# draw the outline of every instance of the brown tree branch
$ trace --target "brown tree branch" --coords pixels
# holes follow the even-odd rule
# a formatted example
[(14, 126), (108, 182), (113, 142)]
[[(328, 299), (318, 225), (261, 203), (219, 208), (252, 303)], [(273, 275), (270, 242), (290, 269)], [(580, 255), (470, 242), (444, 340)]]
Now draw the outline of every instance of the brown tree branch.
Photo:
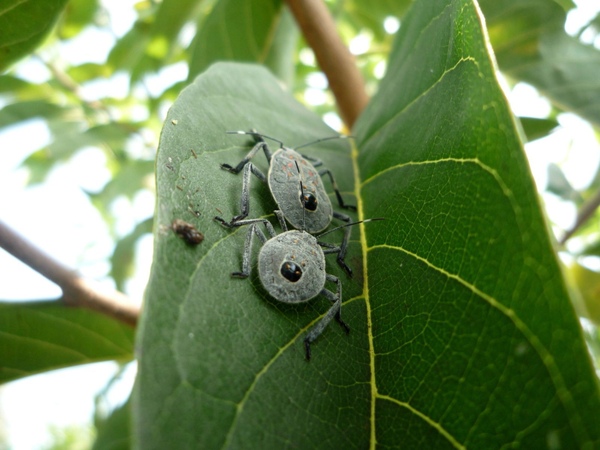
[(335, 97), (341, 117), (350, 129), (367, 104), (369, 99), (366, 93), (362, 76), (359, 71), (354, 58), (341, 40), (336, 30), (336, 26), (326, 6), (322, 0), (286, 0), (307, 42), (313, 50), (320, 67), (328, 79), (329, 85)]
[(141, 309), (123, 294), (117, 291), (103, 292), (92, 282), (81, 278), (75, 271), (71, 270), (44, 253), (2, 222), (0, 220), (0, 246), (17, 258), (50, 280), (56, 283), (63, 291), (62, 301), (68, 306), (88, 308), (104, 314), (127, 324), (135, 326)]

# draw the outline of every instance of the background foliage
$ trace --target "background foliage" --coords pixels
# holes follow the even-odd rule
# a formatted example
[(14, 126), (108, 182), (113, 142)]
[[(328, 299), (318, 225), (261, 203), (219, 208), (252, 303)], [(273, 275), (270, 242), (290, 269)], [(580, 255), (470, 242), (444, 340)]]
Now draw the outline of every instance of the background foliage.
[[(255, 62), (268, 68), (298, 100), (311, 104), (310, 109), (335, 124), (334, 102), (284, 2), (273, 0), (201, 0), (140, 2), (135, 5), (137, 18), (129, 30), (115, 37), (105, 62), (72, 62), (64, 58), (62, 50), (92, 30), (114, 31), (106, 7), (99, 1), (74, 0), (67, 2), (56, 1), (16, 3), (0, 11), (0, 67), (6, 71), (0, 77), (0, 130), (36, 118), (44, 120), (52, 141), (27, 156), (22, 165), (28, 170), (30, 185), (42, 184), (57, 166), (76, 157), (91, 146), (102, 152), (111, 178), (100, 190), (86, 194), (108, 224), (115, 241), (108, 274), (120, 290), (126, 289), (126, 281), (134, 270), (136, 242), (152, 230), (153, 217), (147, 217), (122, 233), (114, 204), (124, 198), (131, 202), (141, 191), (154, 190), (155, 151), (165, 114), (182, 90), (216, 61)], [(529, 140), (547, 136), (557, 125), (562, 112), (573, 112), (596, 126), (600, 123), (600, 86), (597, 82), (600, 53), (590, 42), (597, 38), (598, 18), (594, 18), (573, 37), (563, 31), (567, 13), (573, 6), (569, 1), (535, 0), (480, 1), (479, 5), (485, 18), (489, 38), (500, 70), (511, 84), (522, 80), (532, 84), (551, 101), (552, 111), (546, 119), (523, 118), (520, 123)], [(400, 104), (399, 97), (425, 92), (416, 85), (428, 78), (411, 77), (410, 72), (433, 62), (429, 52), (411, 54), (413, 65), (403, 67), (409, 35), (444, 30), (442, 26), (430, 28), (431, 22), (418, 20), (419, 12), (405, 17), (411, 2), (378, 2), (375, 6), (367, 0), (327, 2), (343, 39), (352, 46), (363, 42), (364, 47), (357, 51), (357, 62), (370, 93), (380, 92), (362, 118), (355, 132), (365, 181), (382, 169), (375, 168), (405, 163), (389, 160), (390, 156), (412, 158), (406, 153), (394, 153), (393, 144), (412, 135), (377, 137), (375, 133), (398, 112), (389, 104)], [(0, 321), (5, 323), (0, 334), (0, 378), (4, 381), (60, 367), (106, 359), (124, 361), (132, 358), (133, 339), (131, 330), (107, 318), (85, 311), (70, 311), (57, 304), (35, 303), (24, 305), (5, 302), (0, 310)], [(569, 257), (572, 294), (578, 314), (595, 322), (600, 321), (598, 295), (600, 279), (589, 258), (600, 256), (595, 207), (600, 175), (584, 190), (575, 190), (558, 165), (550, 168), (548, 190), (581, 210), (592, 210), (568, 244), (559, 249)], [(564, 399), (569, 389), (557, 386), (548, 409), (533, 400), (541, 395), (531, 394), (518, 408), (540, 408), (539, 417), (552, 417), (556, 401), (564, 406), (576, 441), (585, 442), (586, 426), (574, 416), (593, 418), (598, 404)], [(550, 354), (563, 353), (568, 358), (557, 370), (544, 365), (554, 383), (561, 366), (585, 367), (587, 363), (573, 322), (562, 327), (541, 329), (529, 336), (529, 343), (544, 342), (544, 335), (554, 344), (574, 332), (576, 350), (550, 349)], [(128, 448), (128, 404), (106, 420), (99, 419), (97, 448), (107, 448), (111, 441)], [(561, 298), (555, 311), (534, 310), (541, 316), (533, 321), (547, 324), (569, 315), (561, 282), (541, 286)], [(408, 122), (398, 127), (416, 131), (430, 125), (431, 114), (443, 101), (406, 114)], [(517, 172), (515, 184), (524, 184), (522, 198), (531, 197), (521, 210), (536, 209), (529, 177), (522, 163), (509, 162)], [(377, 210), (374, 193), (365, 203), (364, 214), (397, 217), (418, 216), (418, 211)], [(479, 195), (486, 197), (494, 188), (482, 181), (479, 186), (485, 194), (474, 192), (451, 201), (455, 212)], [(123, 95), (101, 94), (102, 84), (118, 83), (124, 77), (127, 84)], [(413, 254), (428, 254), (442, 248), (464, 249), (467, 243), (446, 242), (427, 251), (415, 244)], [(424, 270), (423, 274), (409, 273), (403, 276), (409, 286), (419, 286), (431, 273)], [(26, 76), (25, 65), (34, 64), (48, 75), (41, 81)], [(495, 127), (511, 136), (512, 122), (508, 117), (494, 121)], [(154, 320), (144, 324), (145, 337), (168, 326)], [(525, 242), (523, 251), (536, 252), (540, 244), (547, 256), (550, 244)], [(373, 269), (373, 277), (383, 277), (379, 287), (395, 276), (382, 268)], [(277, 317), (301, 322), (302, 317), (280, 307)], [(547, 257), (539, 270), (559, 276), (552, 260)], [(586, 368), (577, 369), (567, 385), (582, 377), (592, 384)], [(191, 220), (197, 205), (187, 197), (182, 207)], [(589, 326), (588, 341), (592, 349), (599, 347), (596, 329)], [(499, 134), (500, 143), (520, 155), (518, 142), (507, 143), (506, 135)], [(400, 37), (393, 43), (394, 35), (388, 31), (394, 23), (391, 17), (400, 20)], [(213, 130), (216, 148), (234, 145)], [(447, 27), (473, 31), (478, 26), (451, 21)], [(405, 200), (416, 199), (428, 205), (428, 196), (416, 191)], [(410, 148), (416, 150), (426, 137), (415, 133)], [(448, 387), (436, 386), (434, 376), (427, 386), (434, 392), (447, 392)], [(359, 294), (358, 286), (348, 282), (347, 299)], [(169, 195), (189, 196), (191, 187), (183, 186)], [(273, 124), (274, 134), (288, 137), (291, 131)], [(502, 161), (496, 161), (491, 173), (501, 174), (505, 168)], [(468, 86), (458, 90), (454, 87), (462, 99), (471, 99)], [(378, 241), (376, 232), (370, 245), (391, 245), (389, 238)], [(482, 351), (482, 356), (500, 357), (502, 349)], [(391, 76), (382, 84), (381, 75), (385, 70), (400, 77), (395, 82)], [(377, 143), (377, 148), (389, 149), (385, 154), (363, 150)], [(535, 233), (543, 235), (541, 218), (535, 218)], [(510, 274), (506, 267), (499, 267), (497, 281)], [(300, 120), (299, 131), (319, 126)], [(485, 41), (468, 35), (475, 49)], [(268, 202), (266, 193), (259, 191), (258, 205)], [(395, 439), (382, 432), (391, 428), (381, 425), (380, 439)], [(344, 338), (337, 330), (332, 332), (331, 343)], [(522, 215), (522, 225), (513, 225), (523, 233), (523, 224), (533, 220)], [(451, 274), (452, 264), (447, 260), (440, 265)], [(164, 236), (164, 229), (155, 224), (155, 236)], [(402, 343), (410, 341), (406, 329), (400, 334)], [(505, 101), (499, 95), (491, 102), (497, 107)], [(562, 432), (545, 438), (567, 440)], [(292, 354), (294, 363), (304, 368), (302, 359)], [(405, 361), (401, 367), (387, 371), (407, 369), (412, 361)], [(289, 138), (299, 144), (304, 132)], [(489, 78), (493, 69), (478, 69)], [(399, 395), (396, 386), (384, 395)], [(470, 3), (448, 2), (469, 9)], [(456, 106), (458, 111), (469, 111), (469, 105)], [(510, 333), (525, 332), (518, 324)], [(459, 408), (454, 418), (470, 410)], [(403, 100), (408, 108), (416, 97)], [(318, 348), (326, 353), (327, 339)], [(473, 140), (483, 139), (471, 129)], [(235, 127), (246, 128), (252, 124), (243, 122)], [(423, 236), (431, 235), (431, 228), (423, 230)], [(482, 65), (485, 58), (481, 55), (475, 58)], [(170, 236), (171, 245), (182, 244)], [(358, 325), (352, 338), (362, 333)], [(461, 74), (462, 80), (471, 80), (468, 74)], [(397, 229), (396, 239), (400, 239), (402, 228)], [(65, 326), (76, 331), (64, 334)], [(402, 84), (403, 90), (397, 91), (392, 87)], [(284, 366), (281, 371), (300, 370)], [(180, 149), (191, 159), (188, 148)], [(243, 109), (246, 118), (254, 112)], [(305, 314), (315, 313), (317, 309), (309, 308)], [(506, 308), (516, 306), (507, 299)], [(201, 154), (210, 147), (195, 149)], [(470, 157), (452, 154), (453, 159)], [(385, 224), (393, 229), (394, 219)], [(352, 192), (351, 180), (345, 189)], [(455, 346), (466, 352), (463, 343)], [(412, 242), (409, 235), (401, 243)], [(457, 442), (477, 442), (458, 438)], [(449, 359), (450, 365), (461, 357)], [(441, 369), (431, 366), (434, 374)], [(407, 311), (397, 311), (401, 318)], [(419, 350), (405, 355), (419, 355)], [(426, 294), (414, 293), (417, 299)], [(279, 325), (270, 322), (277, 332)], [(166, 153), (163, 158), (175, 157)]]

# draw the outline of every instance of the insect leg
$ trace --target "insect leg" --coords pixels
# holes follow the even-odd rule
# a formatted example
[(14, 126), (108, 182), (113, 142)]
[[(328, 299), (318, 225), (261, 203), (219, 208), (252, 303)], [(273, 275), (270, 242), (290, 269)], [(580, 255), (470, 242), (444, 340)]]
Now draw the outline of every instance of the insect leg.
[[(320, 241), (317, 241), (319, 245), (324, 248), (324, 254), (337, 254), (337, 262), (339, 266), (343, 269), (350, 278), (352, 278), (353, 272), (351, 268), (345, 263), (345, 259), (348, 245), (350, 240), (351, 232), (351, 227), (345, 227), (344, 232), (344, 237), (340, 246)], [(338, 212), (334, 211), (333, 214), (335, 218), (348, 222), (350, 221), (350, 217)]]
[[(274, 227), (272, 225), (269, 220), (263, 218), (259, 218), (257, 219), (252, 219), (242, 220), (235, 223), (236, 227), (249, 225), (257, 223), (263, 223), (265, 226), (271, 237), (275, 237), (277, 234), (275, 231)], [(218, 222), (220, 218), (215, 218)]]
[(334, 191), (336, 195), (339, 206), (345, 209), (356, 210), (356, 206), (352, 205), (348, 205), (344, 203), (343, 199), (340, 193), (336, 182), (333, 175), (329, 169), (323, 169), (319, 171), (319, 175), (322, 176), (326, 174), (328, 174), (330, 179), (333, 186)]
[(247, 278), (250, 274), (250, 259), (254, 232), (255, 234), (256, 224), (252, 224), (249, 228), (246, 236), (242, 260), (242, 272), (232, 272), (231, 275), (232, 277), (241, 278)]
[(242, 194), (240, 204), (241, 213), (238, 215), (233, 217), (231, 221), (227, 222), (223, 219), (219, 217), (214, 218), (224, 226), (231, 228), (237, 226), (240, 221), (248, 216), (249, 212), (250, 197), (249, 199), (250, 192), (251, 174), (253, 174), (262, 181), (266, 183), (267, 180), (264, 174), (255, 166), (251, 163), (248, 163), (244, 168)]
[(272, 238), (276, 235), (274, 228), (268, 220), (264, 219), (252, 219), (245, 221), (239, 225), (250, 225), (245, 240), (242, 261), (242, 272), (232, 272), (230, 276), (238, 278), (247, 278), (250, 274), (250, 262), (253, 239), (253, 235), (256, 234), (263, 244), (268, 240), (262, 230), (258, 226), (261, 222), (265, 225)]
[[(342, 290), (342, 285), (340, 280), (335, 276), (326, 273), (327, 282), (328, 281), (336, 283), (337, 289), (335, 299), (339, 300), (339, 307), (335, 316), (335, 317), (338, 322), (343, 328), (347, 335), (350, 331), (350, 327), (342, 320), (341, 315)], [(333, 301), (330, 297), (329, 299)]]
[(224, 163), (220, 165), (221, 168), (235, 174), (238, 174), (256, 153), (267, 144), (263, 141), (261, 141), (256, 144), (242, 160), (234, 167), (228, 164)]
[(309, 331), (304, 340), (305, 351), (307, 360), (311, 360), (311, 351), (310, 344), (316, 340), (328, 325), (334, 317), (344, 329), (346, 333), (349, 333), (350, 329), (348, 325), (342, 320), (341, 315), (342, 288), (341, 281), (336, 277), (326, 273), (326, 281), (335, 282), (337, 286), (337, 290), (336, 294), (324, 288), (320, 293), (333, 303), (333, 304), (329, 310), (321, 320)]
[(310, 161), (314, 168), (315, 167), (319, 167), (323, 165), (323, 161), (318, 158), (302, 154), (301, 155), (302, 157), (309, 161)]
[(283, 231), (284, 232), (288, 231), (287, 227), (283, 213), (279, 210), (274, 210), (274, 212), (276, 216)]
[(272, 156), (272, 153), (262, 135), (258, 133), (255, 129), (252, 129), (249, 134), (253, 135), (254, 136), (256, 141), (257, 141), (257, 145), (261, 143), (263, 144), (263, 150), (268, 162), (270, 164)]

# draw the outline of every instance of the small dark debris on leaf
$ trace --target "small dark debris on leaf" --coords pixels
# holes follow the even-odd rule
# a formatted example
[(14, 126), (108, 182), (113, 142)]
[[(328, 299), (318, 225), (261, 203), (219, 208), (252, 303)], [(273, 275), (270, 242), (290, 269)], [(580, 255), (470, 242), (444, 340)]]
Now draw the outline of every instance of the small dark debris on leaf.
[(196, 206), (191, 203), (189, 203), (188, 208), (189, 211), (193, 213), (196, 217), (200, 217), (201, 214), (199, 210), (197, 209), (196, 208), (200, 205), (196, 205)]
[(180, 219), (175, 219), (171, 225), (171, 229), (182, 239), (190, 246), (195, 246), (202, 242), (204, 238), (203, 234), (195, 228), (195, 226), (191, 224)]
[(191, 152), (194, 158), (197, 159), (197, 155), (195, 151), (192, 149), (191, 148)]
[(177, 125), (178, 121), (177, 119), (174, 119), (171, 121), (173, 125)]
[(183, 188), (181, 186), (177, 185), (176, 186), (176, 187), (178, 190), (183, 191)]

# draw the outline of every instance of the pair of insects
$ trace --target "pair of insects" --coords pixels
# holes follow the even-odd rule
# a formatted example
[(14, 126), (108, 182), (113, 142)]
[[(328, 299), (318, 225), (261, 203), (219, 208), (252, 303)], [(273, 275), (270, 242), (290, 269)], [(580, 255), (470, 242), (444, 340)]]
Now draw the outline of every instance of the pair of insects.
[[(319, 142), (342, 137), (338, 136), (321, 139), (292, 149), (284, 146), (283, 142), (252, 130), (248, 132), (240, 131), (232, 133), (254, 136), (256, 143), (246, 156), (237, 166), (222, 163), (221, 168), (235, 174), (243, 171), (243, 182), (240, 213), (228, 222), (219, 216), (214, 218), (227, 228), (249, 225), (244, 247), (242, 271), (232, 273), (233, 277), (245, 278), (249, 276), (252, 244), (255, 234), (262, 243), (258, 258), (259, 277), (264, 287), (272, 297), (285, 303), (300, 303), (308, 301), (320, 294), (332, 302), (332, 306), (322, 319), (309, 331), (304, 340), (307, 361), (311, 358), (311, 344), (323, 331), (334, 317), (347, 333), (350, 327), (341, 319), (342, 284), (339, 278), (325, 272), (325, 254), (337, 254), (337, 262), (348, 275), (352, 277), (352, 271), (344, 261), (350, 237), (350, 216), (334, 211), (320, 176), (328, 175), (330, 179), (340, 207), (346, 209), (356, 209), (344, 202), (332, 173), (327, 169), (316, 170), (323, 164), (320, 160), (308, 157), (297, 152), (299, 148)], [(271, 223), (266, 219), (248, 219), (251, 173), (267, 184), (279, 208), (275, 213), (283, 231), (280, 235), (276, 233)], [(343, 227), (345, 231), (342, 243), (338, 246), (322, 242), (317, 238)], [(267, 177), (249, 161), (262, 149), (269, 163), (269, 169)], [(316, 236), (312, 234), (324, 232), (334, 218), (348, 223)], [(274, 140), (281, 147), (273, 153), (264, 139)], [(327, 281), (336, 283), (336, 294), (325, 288)], [(260, 228), (262, 223), (270, 234), (268, 239)], [(286, 219), (296, 230), (287, 230)]]

